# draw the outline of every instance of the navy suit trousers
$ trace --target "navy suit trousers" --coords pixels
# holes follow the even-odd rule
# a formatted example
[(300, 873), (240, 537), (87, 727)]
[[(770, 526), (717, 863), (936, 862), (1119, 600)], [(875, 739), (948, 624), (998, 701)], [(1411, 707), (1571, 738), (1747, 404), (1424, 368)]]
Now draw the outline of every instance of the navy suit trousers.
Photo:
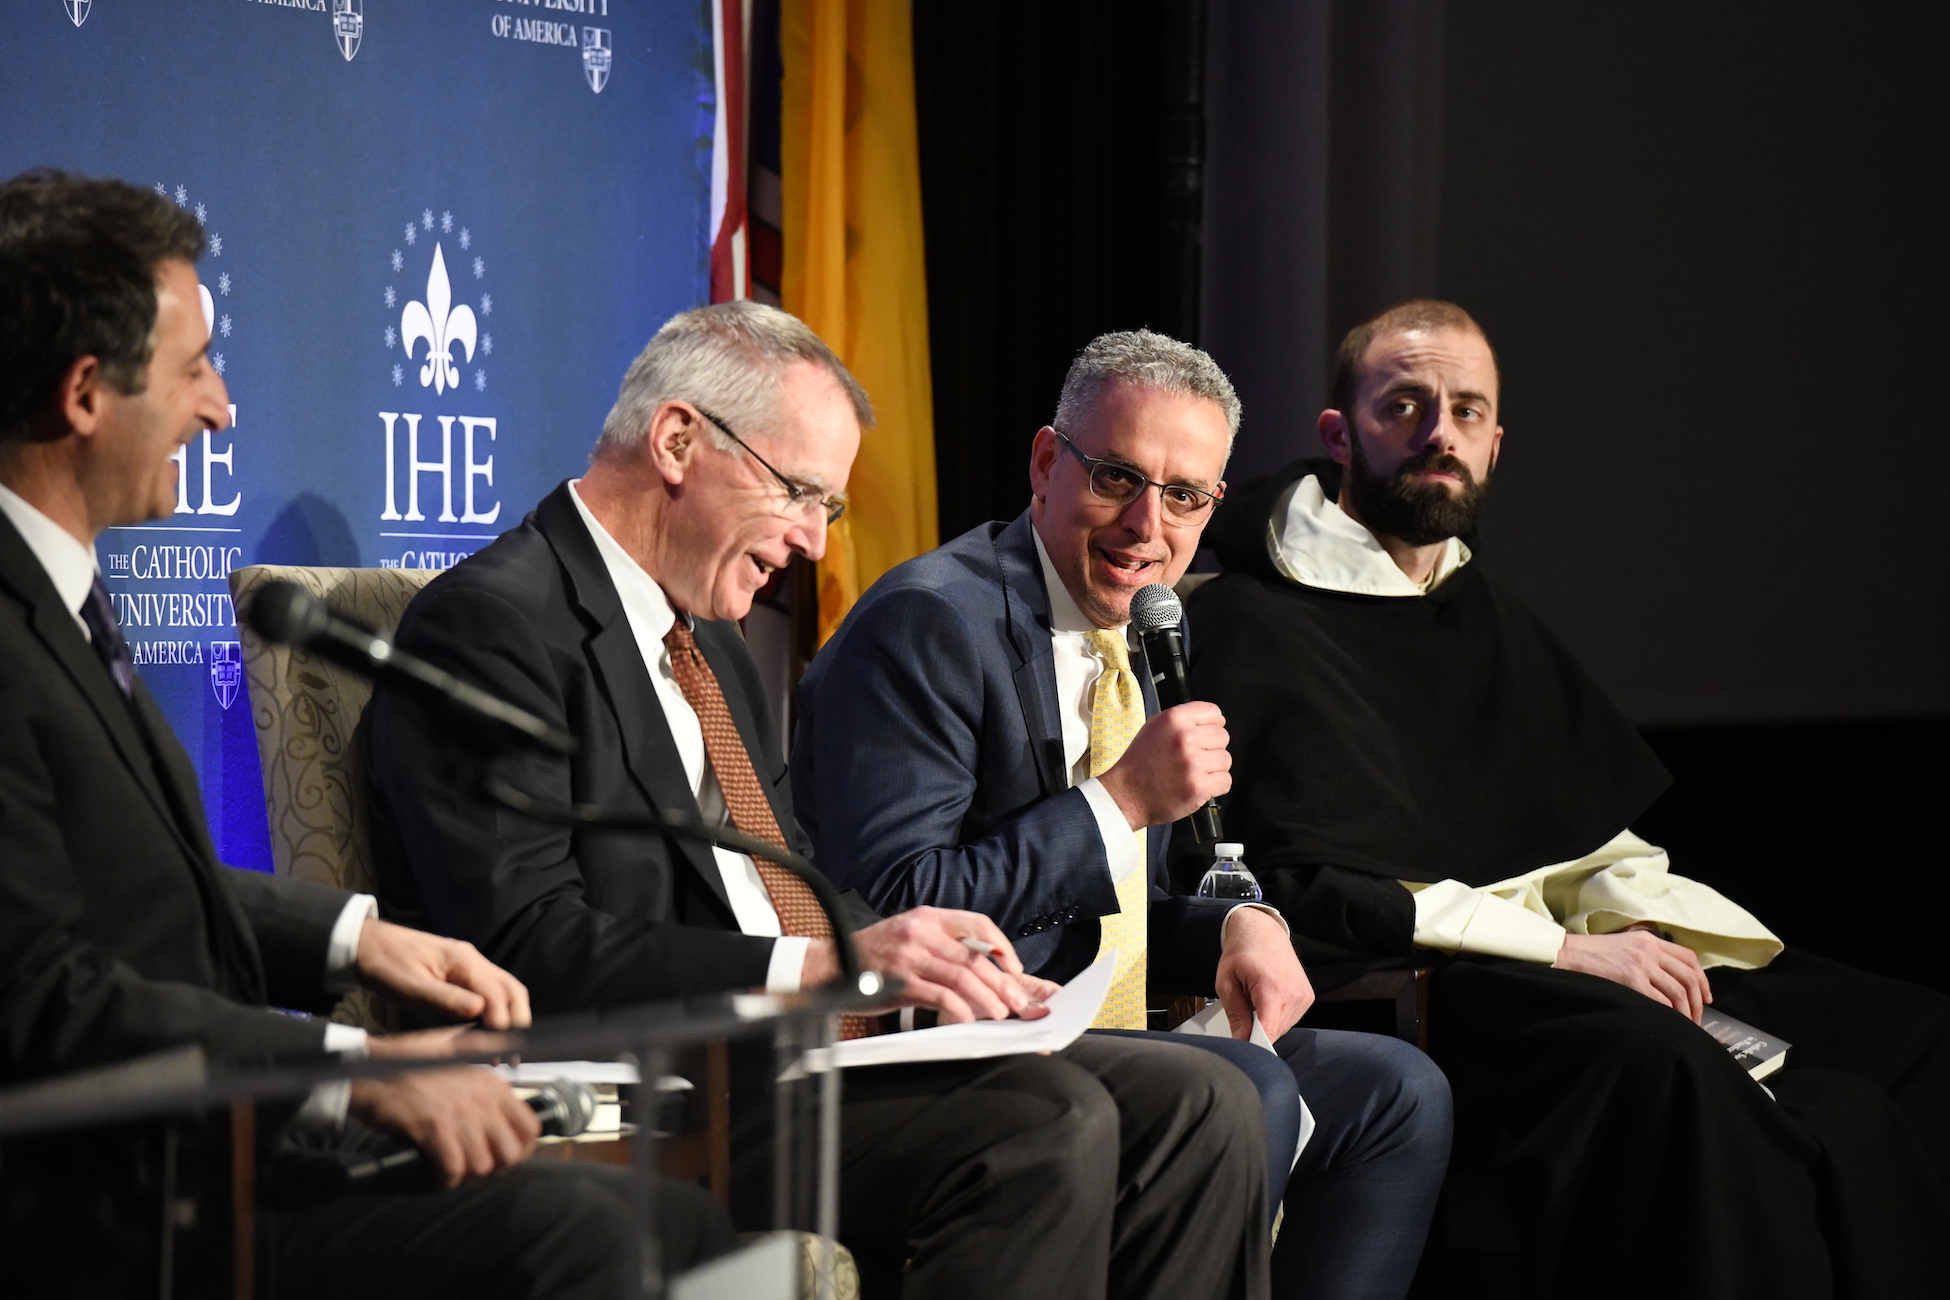
[[(1099, 1030), (1092, 1033), (1165, 1039), (1211, 1051), (1235, 1063), (1252, 1080), (1265, 1109), (1272, 1205), (1284, 1205), (1285, 1215), (1272, 1258), (1272, 1295), (1279, 1300), (1401, 1300), (1413, 1278), (1450, 1155), (1451, 1099), (1447, 1079), (1428, 1057), (1409, 1043), (1373, 1034), (1299, 1028), (1279, 1039), (1275, 1055), (1248, 1043), (1202, 1035)], [(1304, 1151), (1295, 1162), (1303, 1096), (1317, 1126)]]

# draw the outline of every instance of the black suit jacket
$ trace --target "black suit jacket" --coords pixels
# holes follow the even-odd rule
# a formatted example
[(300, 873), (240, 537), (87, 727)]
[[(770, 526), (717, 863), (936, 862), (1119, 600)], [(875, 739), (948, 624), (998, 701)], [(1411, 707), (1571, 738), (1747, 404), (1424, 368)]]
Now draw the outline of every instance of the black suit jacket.
[[(489, 803), (478, 794), (481, 752), (413, 700), (381, 686), (361, 723), (383, 821), (393, 823), (375, 850), (382, 909), (396, 919), (467, 939), (526, 984), (537, 1012), (560, 1012), (763, 986), (773, 940), (740, 934), (709, 846), (677, 837), (551, 827)], [(495, 770), (523, 790), (551, 802), (585, 802), (619, 814), (698, 810), (673, 738), (618, 593), (564, 483), (517, 527), (429, 584), (408, 608), (397, 642), (566, 729), (582, 743), (572, 760), (519, 753), (494, 760)], [(694, 637), (720, 684), (781, 827), (800, 853), (810, 848), (793, 820), (785, 767), (756, 669), (734, 624), (698, 619)]]
[(0, 1080), (13, 1081), (98, 1065), (185, 1043), (199, 1043), (220, 1063), (249, 1067), (316, 1056), (323, 1051), (323, 1026), (268, 1011), (266, 1002), (303, 1009), (323, 1006), (322, 980), (331, 928), (349, 896), (341, 891), (224, 867), (215, 858), (189, 761), (139, 678), (132, 712), (21, 535), (0, 515)]

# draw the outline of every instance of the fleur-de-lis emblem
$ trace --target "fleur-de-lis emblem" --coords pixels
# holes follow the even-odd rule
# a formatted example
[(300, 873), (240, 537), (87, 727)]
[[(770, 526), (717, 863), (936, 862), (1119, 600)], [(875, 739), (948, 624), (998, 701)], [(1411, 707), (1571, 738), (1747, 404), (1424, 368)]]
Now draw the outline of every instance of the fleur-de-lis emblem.
[(478, 335), (475, 314), (466, 303), (452, 304), (451, 289), (441, 245), (437, 243), (430, 271), (425, 302), (409, 301), (401, 315), (401, 334), (406, 354), (411, 360), (417, 343), (424, 338), (429, 346), (426, 362), (420, 372), (420, 382), (442, 394), (447, 387), (459, 387), (460, 372), (449, 351), (456, 343), (463, 347), (463, 362), (472, 360)]

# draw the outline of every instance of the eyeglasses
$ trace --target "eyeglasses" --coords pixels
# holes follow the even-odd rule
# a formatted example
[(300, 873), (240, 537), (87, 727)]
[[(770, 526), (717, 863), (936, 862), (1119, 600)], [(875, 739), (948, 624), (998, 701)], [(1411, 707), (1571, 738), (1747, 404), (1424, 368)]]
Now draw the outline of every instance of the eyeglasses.
[(693, 402), (691, 406), (702, 416), (716, 426), (778, 481), (785, 490), (793, 506), (803, 511), (815, 506), (823, 511), (827, 525), (831, 526), (844, 514), (848, 503), (843, 497), (825, 497), (802, 485), (795, 483), (772, 466), (731, 429), (723, 420)]
[(1203, 522), (1222, 498), (1220, 494), (1182, 484), (1167, 484), (1150, 479), (1129, 465), (1084, 454), (1061, 430), (1053, 430), (1060, 441), (1086, 467), (1091, 494), (1102, 502), (1124, 508), (1133, 502), (1149, 487), (1159, 488), (1166, 524), (1179, 527), (1192, 526)]

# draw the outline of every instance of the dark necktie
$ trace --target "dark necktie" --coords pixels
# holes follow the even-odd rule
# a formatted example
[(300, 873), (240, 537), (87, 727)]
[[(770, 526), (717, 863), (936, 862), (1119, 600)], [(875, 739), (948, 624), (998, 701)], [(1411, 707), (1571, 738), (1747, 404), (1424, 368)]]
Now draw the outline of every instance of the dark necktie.
[[(788, 847), (745, 744), (730, 713), (719, 681), (697, 646), (691, 629), (680, 618), (664, 639), (677, 683), (700, 723), (708, 759), (719, 784), (733, 826), (742, 833), (784, 850)], [(795, 874), (767, 858), (755, 856), (752, 860), (766, 889), (785, 935), (830, 940), (833, 929), (811, 888)], [(867, 1016), (842, 1016), (841, 1037), (861, 1037), (870, 1032)]]
[(102, 578), (97, 574), (79, 614), (90, 632), (92, 646), (125, 699), (132, 699), (135, 676), (132, 652), (119, 627), (119, 621)]

